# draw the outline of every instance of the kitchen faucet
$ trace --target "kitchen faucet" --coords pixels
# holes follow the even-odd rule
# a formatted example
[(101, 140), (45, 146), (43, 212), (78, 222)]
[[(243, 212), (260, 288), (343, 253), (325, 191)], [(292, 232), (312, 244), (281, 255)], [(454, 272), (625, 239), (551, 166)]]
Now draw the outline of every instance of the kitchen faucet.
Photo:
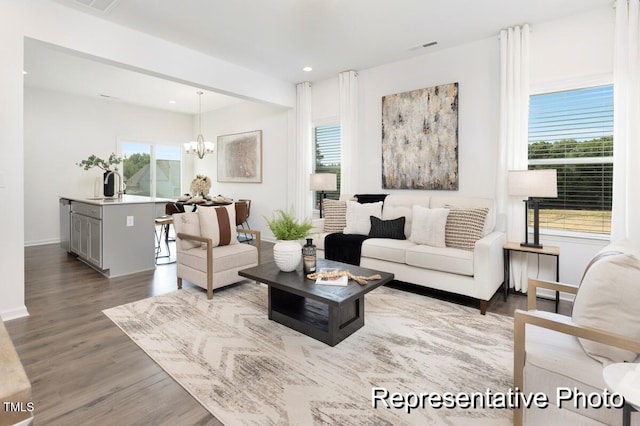
[(105, 174), (104, 178), (104, 182), (106, 185), (111, 175), (116, 175), (118, 178), (118, 184), (117, 195), (118, 199), (121, 199), (123, 194), (126, 187), (126, 186), (123, 181), (121, 174), (116, 171), (109, 171)]

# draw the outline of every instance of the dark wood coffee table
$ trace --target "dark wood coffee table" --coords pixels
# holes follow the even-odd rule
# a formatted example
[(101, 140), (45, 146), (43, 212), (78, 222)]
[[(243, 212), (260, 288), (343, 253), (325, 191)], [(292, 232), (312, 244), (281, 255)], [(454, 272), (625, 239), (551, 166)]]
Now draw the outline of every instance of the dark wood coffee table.
[(383, 278), (369, 282), (363, 286), (350, 279), (347, 286), (316, 285), (314, 280), (307, 279), (301, 269), (291, 272), (281, 272), (273, 261), (268, 263), (240, 271), (239, 275), (268, 285), (268, 318), (331, 346), (336, 345), (364, 325), (364, 297), (366, 293), (393, 280), (393, 274), (322, 259), (318, 259), (316, 268), (337, 268), (348, 271), (355, 275), (369, 276), (378, 274)]

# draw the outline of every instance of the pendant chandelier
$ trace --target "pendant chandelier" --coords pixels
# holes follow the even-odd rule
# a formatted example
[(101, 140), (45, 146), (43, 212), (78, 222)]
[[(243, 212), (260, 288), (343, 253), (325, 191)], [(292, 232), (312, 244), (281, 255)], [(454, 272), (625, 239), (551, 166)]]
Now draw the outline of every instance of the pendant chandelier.
[(204, 92), (198, 91), (197, 93), (199, 96), (199, 125), (198, 134), (196, 140), (190, 142), (184, 143), (184, 149), (187, 154), (196, 154), (201, 160), (205, 154), (209, 154), (214, 152), (215, 146), (214, 142), (205, 141), (201, 129), (201, 97)]

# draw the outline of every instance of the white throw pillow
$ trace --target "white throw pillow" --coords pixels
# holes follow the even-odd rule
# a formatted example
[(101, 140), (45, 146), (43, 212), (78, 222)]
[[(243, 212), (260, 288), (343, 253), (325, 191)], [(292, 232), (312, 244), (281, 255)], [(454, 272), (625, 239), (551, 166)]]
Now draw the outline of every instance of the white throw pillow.
[[(200, 225), (200, 233), (202, 237), (211, 238), (212, 242), (212, 247), (234, 244), (238, 244), (237, 235), (235, 213), (235, 206), (233, 204), (222, 207), (202, 207), (198, 208), (197, 213), (199, 217)], [(202, 244), (202, 248), (206, 248), (206, 244)]]
[[(573, 321), (580, 325), (608, 331), (640, 340), (640, 323), (637, 319), (640, 306), (640, 261), (631, 251), (623, 252), (617, 250), (626, 249), (618, 245), (612, 244), (599, 252), (587, 267), (574, 302), (572, 316)], [(638, 354), (625, 350), (584, 339), (579, 339), (584, 350), (592, 357), (606, 365), (612, 362), (631, 362), (635, 360)]]
[(445, 230), (449, 209), (443, 208), (437, 208), (431, 209), (417, 205), (412, 206), (412, 221), (411, 232), (409, 240), (418, 244), (422, 244), (437, 247), (446, 247), (445, 242)]
[(347, 205), (346, 218), (346, 226), (343, 231), (344, 234), (353, 234), (368, 235), (370, 231), (371, 225), (370, 215), (381, 219), (382, 209), (383, 202), (367, 203), (363, 204), (353, 201), (346, 201)]

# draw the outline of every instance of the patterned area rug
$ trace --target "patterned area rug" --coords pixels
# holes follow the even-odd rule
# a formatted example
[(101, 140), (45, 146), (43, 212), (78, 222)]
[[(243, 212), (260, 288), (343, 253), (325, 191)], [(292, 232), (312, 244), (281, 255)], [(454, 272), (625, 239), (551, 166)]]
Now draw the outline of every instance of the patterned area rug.
[(221, 422), (227, 425), (395, 425), (404, 424), (427, 425), (511, 425), (512, 413), (509, 409), (437, 408), (427, 403), (407, 413), (389, 400), (377, 402), (377, 409), (372, 406), (372, 387), (385, 388), (391, 394), (463, 392), (507, 392), (512, 386), (512, 318), (493, 314), (480, 315), (477, 309), (457, 305), (398, 290), (382, 287), (366, 294), (365, 326), (333, 348), (267, 319), (267, 287), (250, 282), (217, 290), (210, 302), (200, 290), (186, 289), (105, 310), (107, 316)]

